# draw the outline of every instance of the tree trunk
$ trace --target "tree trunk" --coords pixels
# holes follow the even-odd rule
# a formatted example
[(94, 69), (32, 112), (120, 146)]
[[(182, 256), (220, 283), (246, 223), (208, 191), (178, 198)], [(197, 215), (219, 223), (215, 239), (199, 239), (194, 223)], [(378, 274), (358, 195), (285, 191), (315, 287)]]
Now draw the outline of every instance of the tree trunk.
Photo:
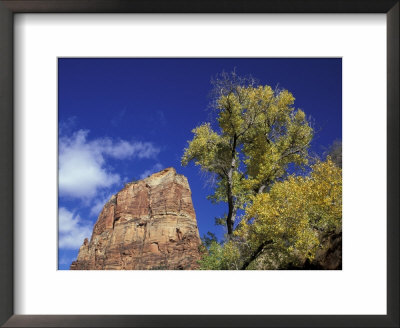
[(228, 209), (228, 213), (226, 221), (227, 223), (228, 237), (231, 237), (233, 233), (235, 210), (234, 198), (232, 188), (233, 190), (233, 173), (235, 168), (236, 162), (235, 155), (236, 157), (236, 150), (237, 138), (238, 137), (234, 136), (232, 145), (231, 166), (228, 172), (227, 191)]
[(233, 201), (230, 201), (228, 200), (229, 209), (227, 219), (227, 225), (228, 235), (229, 237), (232, 236), (233, 232), (233, 226), (234, 222), (233, 217), (233, 204), (232, 206)]
[(264, 241), (251, 255), (244, 263), (241, 269), (241, 270), (245, 270), (251, 263), (253, 261), (261, 254), (266, 246), (273, 243), (273, 241), (271, 240), (266, 240), (268, 241)]
[(261, 194), (264, 190), (266, 186), (267, 185), (261, 185), (258, 190), (258, 194)]

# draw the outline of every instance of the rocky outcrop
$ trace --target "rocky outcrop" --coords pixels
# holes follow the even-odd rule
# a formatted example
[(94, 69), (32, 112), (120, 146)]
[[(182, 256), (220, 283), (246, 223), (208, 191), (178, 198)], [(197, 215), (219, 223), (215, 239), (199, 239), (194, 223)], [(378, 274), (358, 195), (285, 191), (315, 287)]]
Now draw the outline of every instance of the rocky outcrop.
[(342, 270), (342, 233), (340, 229), (340, 231), (327, 233), (322, 233), (319, 237), (321, 246), (316, 252), (315, 257), (312, 262), (306, 260), (302, 266), (298, 267), (293, 266), (288, 268), (291, 269), (322, 270)]
[(311, 262), (307, 259), (299, 259), (303, 263), (299, 265), (293, 265), (293, 263), (289, 263), (284, 269), (291, 270), (342, 270), (342, 234), (341, 229), (337, 231), (325, 233), (321, 232), (319, 236), (320, 246), (318, 250), (316, 251), (314, 259)]
[(90, 241), (86, 239), (80, 248), (77, 260), (71, 264), (70, 270), (124, 270), (161, 269), (161, 270), (198, 269), (197, 262), (200, 258), (199, 247), (201, 243), (199, 236), (195, 214), (191, 198), (191, 192), (187, 179), (182, 175), (177, 174), (174, 168), (168, 168), (140, 181), (129, 183), (105, 204), (94, 226)]
[(338, 233), (334, 233), (323, 235), (321, 239), (322, 248), (316, 252), (315, 258), (312, 264), (311, 263), (311, 268), (315, 269), (336, 270), (342, 270), (342, 233), (341, 231)]

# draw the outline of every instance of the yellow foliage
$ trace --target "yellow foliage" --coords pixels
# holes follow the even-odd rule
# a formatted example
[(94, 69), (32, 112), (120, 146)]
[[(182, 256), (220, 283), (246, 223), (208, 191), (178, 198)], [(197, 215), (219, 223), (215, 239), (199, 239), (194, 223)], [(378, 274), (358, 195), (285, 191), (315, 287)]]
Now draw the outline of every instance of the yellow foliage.
[[(213, 242), (208, 250), (208, 255), (202, 259), (202, 268), (211, 269), (264, 268), (282, 268), (287, 264), (314, 258), (317, 249), (321, 246), (319, 238), (322, 232), (328, 233), (341, 229), (342, 193), (341, 169), (335, 166), (329, 158), (326, 162), (319, 162), (311, 167), (311, 173), (306, 176), (290, 176), (283, 181), (287, 174), (288, 167), (291, 163), (304, 168), (308, 165), (308, 149), (313, 136), (313, 130), (302, 110), (294, 107), (295, 96), (287, 90), (274, 90), (269, 86), (255, 86), (253, 82), (245, 83), (232, 72), (230, 80), (226, 74), (217, 84), (215, 107), (218, 126), (214, 130), (208, 122), (193, 129), (193, 139), (189, 141), (181, 161), (184, 166), (192, 161), (203, 170), (215, 174), (216, 182), (214, 193), (208, 198), (215, 202), (228, 202), (228, 211), (224, 218), (228, 229), (229, 238), (223, 245)], [(234, 231), (234, 223), (239, 209), (245, 209), (245, 218)]]
[(310, 175), (305, 177), (299, 176), (291, 176), (285, 181), (275, 183), (269, 192), (254, 196), (252, 205), (246, 209), (246, 218), (235, 232), (235, 235), (247, 241), (251, 248), (256, 249), (263, 241), (272, 241), (273, 248), (281, 253), (285, 257), (289, 256), (289, 260), (306, 258), (312, 260), (320, 243), (318, 238), (321, 231), (329, 232), (341, 229), (342, 217), (342, 180), (341, 169), (334, 165), (329, 158), (326, 162), (320, 162), (312, 166), (312, 171)]
[(205, 170), (214, 171), (212, 170), (218, 169), (218, 164), (223, 161), (223, 158), (219, 158), (221, 153), (222, 149), (226, 148), (226, 140), (217, 133), (213, 131), (209, 123), (205, 123), (197, 127), (191, 131), (195, 134), (193, 140), (189, 142), (189, 147), (185, 149), (184, 155), (181, 160), (182, 165), (186, 165), (192, 160), (194, 160), (195, 164), (201, 166)]
[(243, 209), (245, 205), (251, 202), (251, 197), (258, 193), (263, 193), (279, 179), (285, 176), (289, 164), (300, 166), (308, 165), (308, 150), (313, 134), (313, 130), (307, 120), (304, 112), (293, 107), (295, 98), (289, 91), (285, 90), (280, 91), (274, 90), (269, 86), (254, 86), (254, 84), (240, 84), (233, 73), (233, 81), (224, 80), (216, 91), (217, 97), (215, 104), (218, 127), (214, 131), (209, 123), (202, 124), (193, 130), (194, 136), (185, 149), (181, 162), (184, 166), (192, 161), (203, 170), (215, 174), (217, 184), (213, 195), (208, 198), (215, 202), (227, 201), (228, 207), (226, 221), (229, 235), (231, 235), (238, 210)]

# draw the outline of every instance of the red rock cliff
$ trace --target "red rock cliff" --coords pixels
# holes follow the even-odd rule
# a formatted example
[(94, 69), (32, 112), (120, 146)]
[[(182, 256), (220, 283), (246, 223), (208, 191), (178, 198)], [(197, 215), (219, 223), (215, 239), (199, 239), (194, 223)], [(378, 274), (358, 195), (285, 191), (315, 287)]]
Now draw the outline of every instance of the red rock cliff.
[(186, 178), (182, 175), (177, 174), (174, 168), (168, 168), (141, 181), (129, 183), (105, 204), (94, 226), (90, 241), (86, 239), (80, 249), (77, 260), (71, 264), (70, 270), (83, 270), (124, 269), (129, 270), (152, 269), (194, 269), (198, 268), (197, 262), (200, 258), (198, 247), (201, 242), (199, 236), (194, 209), (192, 204), (190, 187)]

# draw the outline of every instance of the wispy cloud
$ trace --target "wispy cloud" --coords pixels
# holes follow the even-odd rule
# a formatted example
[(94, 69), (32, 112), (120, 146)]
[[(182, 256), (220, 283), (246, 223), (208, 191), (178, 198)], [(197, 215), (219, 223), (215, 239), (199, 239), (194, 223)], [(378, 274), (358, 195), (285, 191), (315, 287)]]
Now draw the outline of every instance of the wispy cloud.
[(72, 116), (65, 120), (60, 121), (58, 127), (59, 135), (65, 135), (71, 133), (71, 132), (75, 127), (77, 122), (77, 118), (76, 116)]
[(163, 111), (159, 110), (157, 110), (156, 113), (156, 117), (157, 123), (163, 125), (163, 126), (167, 125), (167, 120), (165, 115)]
[(76, 257), (68, 256), (64, 256), (66, 255), (59, 257), (59, 265), (63, 265), (70, 266), (73, 261), (76, 260)]
[(92, 201), (93, 204), (90, 210), (90, 215), (93, 216), (97, 217), (100, 213), (104, 206), (114, 193), (110, 193), (106, 196), (102, 197), (98, 197)]
[(121, 182), (121, 178), (119, 174), (113, 172), (111, 166), (107, 162), (107, 158), (111, 158), (119, 160), (137, 158), (141, 159), (146, 158), (153, 158), (158, 154), (160, 150), (150, 142), (129, 142), (125, 140), (114, 140), (110, 138), (100, 138), (92, 140), (88, 140), (89, 130), (80, 130), (69, 136), (60, 136), (59, 143), (59, 188), (60, 196), (65, 196), (89, 200), (96, 196), (100, 190), (103, 190)]
[(126, 112), (126, 108), (124, 108), (117, 114), (119, 115), (114, 116), (112, 120), (111, 121), (111, 125), (114, 127), (118, 127), (119, 125), (123, 120), (125, 116)]
[(63, 249), (74, 249), (79, 248), (82, 244), (85, 238), (89, 238), (91, 234), (92, 230), (92, 225), (82, 221), (79, 215), (76, 215), (65, 207), (61, 207), (59, 210), (59, 247)]
[(160, 163), (156, 163), (152, 168), (145, 171), (140, 175), (140, 179), (142, 179), (146, 178), (150, 175), (163, 169), (163, 167)]

